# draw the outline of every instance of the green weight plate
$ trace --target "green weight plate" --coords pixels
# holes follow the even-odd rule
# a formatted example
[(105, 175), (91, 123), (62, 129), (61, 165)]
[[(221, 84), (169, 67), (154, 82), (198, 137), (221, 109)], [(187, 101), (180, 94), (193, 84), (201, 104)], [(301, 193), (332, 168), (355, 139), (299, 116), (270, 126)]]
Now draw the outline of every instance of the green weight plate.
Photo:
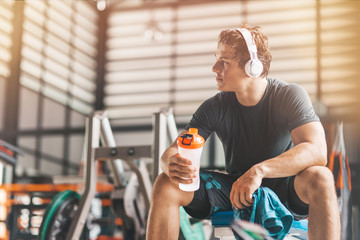
[(81, 199), (79, 194), (75, 192), (70, 190), (66, 190), (56, 195), (52, 202), (51, 203), (47, 208), (45, 213), (40, 227), (38, 239), (41, 240), (49, 240), (46, 235), (49, 235), (49, 229), (51, 232), (51, 230), (54, 220), (58, 214), (60, 209), (62, 209), (70, 202), (75, 199), (77, 200)]
[[(65, 240), (70, 229), (77, 210), (79, 205), (79, 199), (73, 198), (69, 198), (71, 199), (68, 199), (60, 205), (59, 209), (57, 210), (57, 214), (53, 217), (51, 222), (49, 222), (48, 228), (46, 234), (46, 239), (51, 240)], [(80, 239), (89, 239), (84, 236), (80, 236)], [(87, 232), (88, 231), (86, 225), (83, 232)]]

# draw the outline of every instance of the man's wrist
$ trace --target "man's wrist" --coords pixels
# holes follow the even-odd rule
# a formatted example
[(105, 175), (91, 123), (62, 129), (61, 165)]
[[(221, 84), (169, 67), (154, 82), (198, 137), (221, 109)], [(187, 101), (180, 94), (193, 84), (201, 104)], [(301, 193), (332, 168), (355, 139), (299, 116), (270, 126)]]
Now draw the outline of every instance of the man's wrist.
[(262, 179), (266, 177), (266, 169), (267, 169), (265, 165), (261, 163), (254, 165), (253, 168), (256, 175), (262, 178)]

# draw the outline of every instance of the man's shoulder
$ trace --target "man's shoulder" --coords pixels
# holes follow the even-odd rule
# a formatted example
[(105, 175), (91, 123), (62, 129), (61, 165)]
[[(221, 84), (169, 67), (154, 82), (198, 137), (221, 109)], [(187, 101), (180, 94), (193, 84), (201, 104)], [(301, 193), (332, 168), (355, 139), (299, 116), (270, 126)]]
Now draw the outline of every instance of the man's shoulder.
[(291, 84), (292, 83), (285, 82), (285, 81), (273, 78), (268, 78), (268, 83), (269, 81), (270, 88), (276, 91), (282, 90), (286, 90)]
[(268, 80), (269, 82), (270, 88), (270, 92), (276, 93), (276, 96), (283, 96), (296, 95), (305, 91), (304, 88), (299, 85), (295, 83), (291, 83), (276, 79), (269, 78)]
[(234, 99), (236, 99), (235, 93), (231, 92), (218, 92), (218, 93), (204, 101), (200, 106), (197, 111), (197, 112), (201, 112), (205, 115), (211, 115), (211, 114), (218, 117), (221, 115), (221, 116), (231, 108), (234, 106)]

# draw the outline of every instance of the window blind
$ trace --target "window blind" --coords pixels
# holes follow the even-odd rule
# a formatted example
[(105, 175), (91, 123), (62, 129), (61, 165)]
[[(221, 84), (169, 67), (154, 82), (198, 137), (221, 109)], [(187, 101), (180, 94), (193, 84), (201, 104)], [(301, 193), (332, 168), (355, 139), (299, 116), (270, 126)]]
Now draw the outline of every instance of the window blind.
[(322, 58), (321, 65), (321, 99), (328, 109), (328, 115), (339, 118), (344, 118), (349, 120), (360, 119), (360, 99), (359, 95), (360, 91), (360, 61), (359, 57), (360, 51), (360, 44), (359, 40), (360, 36), (360, 23), (359, 19), (360, 5), (360, 1), (321, 1), (320, 9), (321, 21), (321, 54)]
[(98, 15), (95, 9), (89, 5), (87, 1), (26, 1), (24, 13), (22, 58), (21, 65), (21, 74), (20, 81), (21, 85), (28, 88), (77, 111), (84, 114), (88, 114), (93, 108), (95, 100), (96, 76), (97, 39), (98, 25)]
[[(108, 38), (107, 45), (108, 51), (106, 55), (107, 60), (106, 69), (107, 73), (105, 77), (106, 82), (104, 103), (109, 113), (109, 117), (114, 118), (131, 118), (149, 116), (160, 108), (168, 106), (172, 99), (172, 93), (173, 85), (172, 80), (174, 72), (174, 66), (172, 54), (174, 53), (173, 39), (172, 32), (174, 28), (174, 24), (172, 20), (174, 10), (170, 8), (161, 8), (150, 11), (144, 10), (124, 12), (114, 12), (110, 15), (107, 33)], [(156, 26), (162, 35), (159, 41), (149, 38), (144, 35), (146, 30), (150, 31), (152, 26), (148, 24), (151, 20), (156, 21)]]

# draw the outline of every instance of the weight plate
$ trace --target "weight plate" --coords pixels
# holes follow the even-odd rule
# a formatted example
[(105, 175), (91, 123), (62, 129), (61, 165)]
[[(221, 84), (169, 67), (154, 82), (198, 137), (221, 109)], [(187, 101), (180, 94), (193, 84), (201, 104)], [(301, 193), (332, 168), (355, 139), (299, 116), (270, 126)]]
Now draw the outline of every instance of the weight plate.
[(75, 198), (70, 198), (65, 201), (59, 208), (56, 215), (54, 217), (48, 226), (47, 234), (46, 235), (46, 239), (53, 240), (65, 240), (68, 233), (73, 220), (79, 205), (79, 200)]
[(78, 206), (80, 197), (78, 193), (73, 191), (67, 190), (56, 195), (54, 199), (48, 207), (45, 213), (40, 227), (38, 240), (51, 240), (49, 239), (57, 240), (61, 240), (66, 238), (66, 235), (70, 227), (71, 222), (74, 216)]

